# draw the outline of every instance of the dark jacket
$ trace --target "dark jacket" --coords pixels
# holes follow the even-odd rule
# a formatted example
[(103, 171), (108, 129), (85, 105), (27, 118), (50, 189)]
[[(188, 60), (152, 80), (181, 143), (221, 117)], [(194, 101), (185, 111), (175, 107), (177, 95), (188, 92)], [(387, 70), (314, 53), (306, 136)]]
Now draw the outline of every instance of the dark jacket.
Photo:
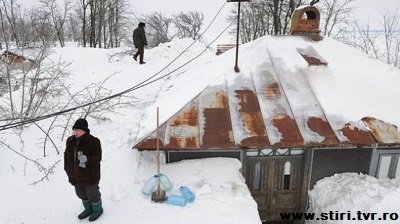
[(133, 40), (135, 47), (135, 48), (139, 48), (143, 47), (147, 45), (147, 41), (145, 31), (143, 27), (140, 26), (136, 28), (133, 33)]
[[(66, 149), (64, 153), (64, 168), (68, 176), (69, 181), (72, 185), (77, 186), (84, 186), (98, 184), (100, 180), (100, 162), (102, 159), (102, 153), (101, 144), (99, 139), (91, 135), (89, 131), (87, 133), (80, 137), (80, 141), (74, 136), (70, 136), (67, 140), (66, 145)], [(78, 153), (80, 151), (87, 157), (86, 168), (79, 167)]]

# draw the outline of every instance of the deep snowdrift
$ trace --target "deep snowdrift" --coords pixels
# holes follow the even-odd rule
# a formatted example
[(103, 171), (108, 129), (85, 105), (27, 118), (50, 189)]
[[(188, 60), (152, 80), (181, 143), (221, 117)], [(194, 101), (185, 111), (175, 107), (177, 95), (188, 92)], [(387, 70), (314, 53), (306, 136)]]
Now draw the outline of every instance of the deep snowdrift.
[[(220, 224), (260, 224), (257, 211), (257, 205), (251, 197), (240, 172), (240, 162), (232, 159), (221, 158), (187, 161), (162, 165), (162, 172), (169, 176), (174, 186), (174, 194), (180, 185), (187, 185), (196, 194), (196, 201), (183, 208), (153, 203), (141, 194), (140, 190), (147, 179), (156, 172), (154, 152), (140, 152), (131, 149), (134, 144), (141, 129), (153, 130), (156, 120), (154, 107), (159, 106), (161, 111), (161, 119), (167, 120), (170, 106), (162, 104), (168, 92), (183, 90), (172, 86), (185, 86), (185, 90), (200, 89), (216, 78), (213, 74), (204, 74), (202, 68), (211, 65), (215, 73), (224, 73), (229, 69), (233, 70), (234, 50), (219, 58), (210, 51), (206, 51), (203, 55), (177, 72), (149, 85), (126, 94), (133, 105), (117, 109), (113, 112), (105, 111), (95, 114), (103, 119), (88, 116), (89, 126), (94, 136), (101, 138), (103, 151), (101, 190), (103, 197), (105, 213), (96, 223), (118, 223), (157, 224), (180, 223), (201, 224), (205, 223)], [(25, 127), (22, 132), (9, 130), (0, 132), (0, 141), (7, 143), (15, 152), (0, 144), (0, 188), (1, 196), (0, 223), (19, 223), (32, 224), (43, 223), (87, 223), (76, 218), (83, 207), (68, 182), (63, 169), (63, 152), (66, 140), (61, 138), (64, 126), (69, 136), (73, 124), (66, 124), (64, 118), (57, 122), (61, 128), (53, 130), (51, 135), (61, 153), (57, 153), (54, 147), (49, 146), (43, 158), (43, 133), (35, 126)], [(76, 92), (89, 85), (100, 82), (109, 77), (103, 85), (114, 93), (127, 89), (149, 78), (165, 67), (190, 44), (192, 40), (176, 40), (145, 52), (146, 65), (138, 65), (129, 54), (116, 56), (110, 59), (109, 55), (124, 49), (109, 50), (82, 48), (71, 45), (64, 48), (55, 48), (52, 57), (55, 61), (60, 57), (71, 64), (69, 68), (71, 91)], [(390, 212), (400, 207), (399, 180), (379, 180), (365, 175), (343, 174), (321, 180), (311, 193), (311, 210), (315, 212), (337, 211)], [(311, 80), (311, 84), (317, 91), (319, 99), (326, 99), (325, 106), (335, 108), (335, 111), (352, 120), (361, 118), (366, 107), (375, 107), (373, 116), (391, 118), (398, 116), (398, 111), (385, 110), (383, 115), (376, 109), (376, 105), (383, 107), (388, 103), (378, 102), (377, 91), (364, 92), (365, 86), (346, 86), (346, 79), (355, 77), (321, 75)], [(245, 72), (247, 66), (262, 63), (263, 56), (254, 57), (268, 43), (277, 43), (275, 38), (266, 37), (241, 47), (241, 67)], [(355, 91), (339, 97), (348, 98), (348, 95), (371, 94), (369, 104), (348, 109), (352, 104), (349, 98), (340, 105), (330, 103), (333, 96), (328, 90), (333, 86), (344, 86), (346, 91)], [(392, 79), (394, 85), (399, 82), (400, 77), (396, 78), (397, 70), (384, 68), (388, 75), (384, 77), (378, 73), (385, 66), (380, 62), (373, 61), (363, 54), (357, 54), (356, 59), (362, 61), (362, 65), (377, 63), (377, 70), (363, 70), (362, 79), (376, 79), (376, 83), (388, 78)], [(334, 48), (345, 48), (340, 44), (327, 38), (331, 44), (319, 44), (318, 49), (338, 71), (347, 69), (341, 64), (345, 60), (354, 60), (347, 49), (342, 57), (335, 57), (329, 53)], [(190, 50), (184, 53), (174, 64), (163, 71), (160, 75), (164, 75), (190, 60), (204, 50), (204, 44), (197, 42)], [(184, 105), (192, 94), (174, 93), (180, 98), (173, 98), (177, 105)], [(48, 169), (52, 168), (52, 173), (46, 178), (34, 185), (32, 183), (44, 177), (43, 168)], [(284, 44), (295, 47), (298, 41), (287, 38)], [(71, 119), (78, 119), (84, 111), (75, 111)], [(173, 81), (180, 76), (185, 76), (180, 84)], [(59, 99), (60, 104), (67, 101), (68, 96), (64, 96)], [(44, 125), (51, 121), (45, 120), (37, 124)], [(215, 66), (214, 62), (225, 64), (221, 67)], [(400, 87), (397, 93), (393, 91), (392, 96), (400, 94)], [(400, 124), (398, 118), (393, 123)], [(354, 71), (359, 68), (347, 68)], [(195, 84), (187, 80), (196, 80)], [(38, 162), (43, 166), (38, 169)], [(253, 61), (245, 61), (249, 57)], [(280, 45), (272, 47), (278, 49)]]

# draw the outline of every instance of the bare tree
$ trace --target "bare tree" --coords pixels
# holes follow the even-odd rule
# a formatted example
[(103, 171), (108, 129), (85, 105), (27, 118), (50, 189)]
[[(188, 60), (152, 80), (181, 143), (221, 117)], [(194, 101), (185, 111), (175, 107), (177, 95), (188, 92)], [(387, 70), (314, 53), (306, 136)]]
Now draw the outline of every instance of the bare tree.
[[(0, 14), (1, 30), (1, 40), (5, 42), (6, 43), (6, 47), (8, 50), (8, 41), (5, 41), (9, 39), (8, 38), (6, 35), (7, 33), (7, 29), (6, 24), (4, 20), (4, 16), (3, 13), (4, 9), (2, 7), (0, 10)], [(3, 46), (0, 47), (3, 48)]]
[[(105, 42), (106, 38), (105, 29), (106, 6), (106, 1), (104, 0), (99, 2), (98, 11), (98, 15), (97, 26), (96, 30), (97, 30), (96, 42), (98, 43), (100, 49), (101, 47), (102, 49), (103, 43), (105, 48), (106, 43)], [(102, 41), (103, 40), (105, 41)]]
[(18, 6), (15, 2), (15, 0), (11, 0), (7, 1), (6, 0), (2, 0), (1, 3), (1, 8), (0, 10), (2, 14), (1, 18), (3, 24), (3, 19), (7, 21), (7, 25), (9, 26), (8, 32), (9, 30), (10, 35), (11, 35), (9, 40), (14, 40), (18, 46), (19, 44), (20, 46), (19, 36), (17, 32), (17, 18), (15, 14), (16, 14), (18, 10)]
[[(242, 43), (246, 43), (256, 39), (259, 37), (269, 34), (273, 28), (272, 17), (266, 16), (269, 12), (268, 2), (260, 2), (255, 4), (243, 4), (243, 7), (241, 11), (240, 30), (240, 37)], [(231, 19), (236, 21), (237, 10), (232, 12)], [(235, 34), (236, 28), (230, 32)]]
[(398, 9), (391, 10), (393, 11), (387, 10), (382, 13), (381, 27), (376, 27), (372, 32), (369, 23), (363, 26), (356, 22), (349, 26), (351, 29), (336, 36), (336, 39), (364, 52), (370, 56), (392, 65), (396, 67), (400, 67), (400, 35), (399, 31), (400, 27)]
[(353, 28), (350, 30), (345, 31), (347, 32), (341, 32), (338, 36), (337, 34), (336, 39), (353, 47), (360, 50), (373, 57), (377, 59), (381, 58), (380, 57), (380, 52), (378, 46), (378, 33), (376, 32), (372, 32), (368, 23), (365, 27), (364, 27), (359, 24), (358, 22), (354, 22)]
[(61, 47), (65, 47), (64, 32), (64, 25), (66, 21), (68, 14), (72, 7), (72, 5), (71, 1), (65, 1), (63, 10), (61, 10), (57, 3), (57, 0), (40, 0), (45, 10), (49, 15), (50, 23), (54, 30), (59, 42)]
[(74, 42), (81, 42), (82, 40), (82, 34), (79, 30), (79, 26), (80, 26), (79, 20), (76, 15), (69, 14), (68, 18), (66, 32), (65, 32), (68, 39)]
[(383, 56), (384, 60), (389, 64), (393, 65), (396, 67), (398, 67), (400, 63), (399, 58), (400, 60), (400, 27), (398, 10), (396, 8), (396, 10), (392, 12), (388, 11), (384, 12), (381, 25), (383, 25), (385, 45), (384, 43), (385, 52)]
[[(128, 30), (124, 30), (128, 20), (128, 9), (129, 5), (127, 0), (80, 0), (80, 3), (77, 8), (74, 15), (80, 18), (82, 44), (85, 48), (88, 42), (90, 47), (98, 47), (102, 48), (119, 47), (122, 39), (126, 38)], [(76, 23), (73, 17), (69, 21)]]
[(180, 12), (178, 15), (173, 15), (173, 22), (175, 26), (178, 30), (178, 37), (181, 38), (192, 38), (194, 41), (199, 35), (199, 33), (203, 24), (204, 17), (203, 13), (202, 13), (195, 11), (191, 11), (187, 13)]
[(149, 46), (157, 46), (161, 43), (169, 42), (173, 37), (174, 36), (170, 34), (170, 31), (172, 23), (172, 19), (164, 16), (161, 12), (155, 12), (145, 16), (144, 21), (146, 21), (146, 30)]
[(55, 168), (58, 163), (60, 163), (60, 160), (56, 161), (54, 164), (47, 168), (39, 162), (36, 160), (28, 157), (19, 152), (11, 147), (11, 146), (4, 142), (0, 141), (0, 145), (10, 150), (22, 158), (23, 158), (27, 161), (25, 162), (30, 162), (34, 164), (37, 168), (40, 173), (42, 173), (43, 176), (38, 180), (32, 182), (31, 185), (35, 185), (39, 183), (39, 182), (43, 182), (45, 180), (49, 180), (49, 176), (53, 174), (55, 172)]
[(121, 47), (121, 41), (126, 38), (131, 36), (130, 31), (128, 24), (129, 19), (128, 18), (129, 10), (128, 12), (129, 6), (127, 0), (109, 0), (109, 3), (107, 7), (106, 21), (108, 21), (108, 33), (105, 25), (104, 27), (104, 36), (109, 38), (104, 40), (105, 42), (105, 47), (109, 48), (110, 47)]
[(62, 84), (67, 76), (68, 75), (64, 71), (67, 66), (62, 62), (54, 62), (43, 64), (43, 60), (48, 56), (48, 47), (44, 47), (40, 49), (36, 48), (36, 53), (30, 54), (36, 56), (35, 60), (30, 60), (21, 64), (20, 67), (15, 67), (14, 56), (11, 55), (9, 63), (6, 63), (4, 71), (7, 85), (8, 94), (2, 97), (1, 96), (0, 110), (4, 118), (8, 118), (14, 120), (18, 119), (22, 121), (42, 115), (57, 108), (57, 104), (50, 99), (62, 95)]
[(40, 45), (45, 46), (54, 41), (54, 30), (51, 26), (49, 20), (50, 22), (50, 17), (48, 12), (46, 12), (42, 9), (36, 9), (32, 8), (31, 11), (29, 11), (27, 15), (29, 16), (26, 20), (30, 25), (27, 30), (29, 35), (26, 37), (30, 39), (26, 41), (25, 42), (34, 44), (32, 45), (35, 46)]
[[(240, 34), (241, 42), (244, 43), (254, 40), (265, 35), (282, 35), (287, 34), (289, 27), (291, 16), (295, 8), (303, 4), (303, 0), (255, 0), (248, 3), (243, 3), (241, 6)], [(227, 18), (228, 22), (234, 20), (238, 14), (236, 5), (234, 6)], [(236, 28), (233, 28), (229, 33), (236, 33)]]
[(87, 37), (86, 39), (87, 33), (87, 17), (88, 9), (90, 1), (91, 0), (80, 0), (80, 7), (77, 7), (82, 11), (78, 12), (80, 13), (80, 17), (82, 26), (81, 33), (82, 31), (82, 43), (83, 47), (86, 47), (87, 43)]
[(89, 41), (90, 47), (96, 47), (97, 42), (96, 41), (96, 21), (98, 14), (98, 10), (99, 0), (91, 0), (88, 2), (90, 11), (89, 19), (90, 23), (89, 32)]
[[(322, 32), (324, 36), (331, 36), (334, 32), (336, 35), (339, 33), (345, 28), (350, 21), (351, 15), (356, 8), (354, 5), (357, 0), (321, 0), (321, 24), (323, 24)], [(337, 32), (334, 28), (338, 28)]]

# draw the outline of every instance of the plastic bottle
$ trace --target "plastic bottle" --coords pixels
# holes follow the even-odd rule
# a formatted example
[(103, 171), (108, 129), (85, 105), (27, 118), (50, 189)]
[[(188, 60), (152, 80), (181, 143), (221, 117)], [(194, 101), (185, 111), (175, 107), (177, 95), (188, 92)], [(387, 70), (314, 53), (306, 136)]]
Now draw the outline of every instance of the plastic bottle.
[(165, 175), (161, 173), (159, 174), (160, 182), (162, 186), (165, 191), (170, 191), (173, 187), (168, 177)]
[(157, 184), (157, 175), (155, 175), (153, 176), (148, 179), (143, 187), (141, 192), (145, 195), (148, 196), (150, 196), (152, 193)]
[(170, 195), (166, 197), (166, 199), (167, 203), (175, 206), (179, 206), (183, 207), (186, 206), (187, 202), (187, 201), (184, 197), (177, 195)]
[(194, 201), (195, 200), (195, 196), (189, 188), (185, 186), (181, 186), (179, 189), (179, 190), (182, 195), (189, 203)]

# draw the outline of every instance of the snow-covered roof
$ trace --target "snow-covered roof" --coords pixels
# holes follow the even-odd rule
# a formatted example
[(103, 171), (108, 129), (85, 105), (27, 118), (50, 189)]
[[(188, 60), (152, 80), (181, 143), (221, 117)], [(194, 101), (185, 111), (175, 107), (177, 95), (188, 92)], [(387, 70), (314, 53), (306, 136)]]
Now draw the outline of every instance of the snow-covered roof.
[[(240, 46), (239, 57), (240, 73), (233, 72), (233, 64), (236, 51), (232, 50), (220, 56), (219, 60), (214, 61), (201, 68), (187, 71), (182, 75), (169, 83), (170, 88), (160, 96), (154, 106), (158, 103), (170, 107), (161, 120), (160, 141), (162, 149), (214, 149), (303, 147), (314, 146), (338, 147), (343, 146), (369, 146), (374, 143), (385, 145), (400, 145), (400, 134), (396, 127), (400, 124), (400, 118), (396, 113), (400, 108), (400, 101), (395, 97), (400, 83), (400, 70), (373, 59), (347, 46), (329, 38), (316, 42), (306, 37), (294, 36), (282, 36), (278, 37), (267, 36)], [(143, 126), (134, 147), (140, 149), (154, 149), (156, 145), (156, 126)], [(153, 112), (149, 112), (144, 119), (156, 120)], [(183, 82), (179, 79), (187, 79), (184, 86), (173, 84)], [(178, 98), (186, 105), (176, 103)], [(202, 73), (202, 77), (191, 75)]]

